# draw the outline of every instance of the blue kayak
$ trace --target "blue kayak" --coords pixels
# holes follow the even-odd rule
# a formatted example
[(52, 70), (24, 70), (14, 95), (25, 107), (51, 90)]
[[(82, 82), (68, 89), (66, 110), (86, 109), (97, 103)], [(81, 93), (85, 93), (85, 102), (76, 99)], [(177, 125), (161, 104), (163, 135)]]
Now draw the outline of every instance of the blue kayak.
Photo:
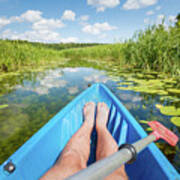
[[(95, 84), (82, 93), (64, 108), (34, 135), (0, 166), (0, 180), (37, 180), (53, 165), (68, 141), (71, 137), (80, 127), (83, 121), (82, 112), (83, 107), (88, 101), (100, 102), (104, 102), (110, 107), (110, 113), (108, 125), (108, 128), (119, 145), (126, 143), (132, 143), (146, 136), (147, 135), (143, 129), (116, 97), (112, 94), (108, 88), (101, 84)], [(170, 179), (174, 180), (180, 179), (180, 175), (178, 173), (163, 154), (154, 143), (152, 143), (138, 155), (137, 160), (132, 164), (126, 166), (126, 171), (130, 179), (135, 180), (163, 180)], [(95, 162), (96, 139), (96, 132), (93, 130), (91, 145), (91, 153), (88, 164)]]

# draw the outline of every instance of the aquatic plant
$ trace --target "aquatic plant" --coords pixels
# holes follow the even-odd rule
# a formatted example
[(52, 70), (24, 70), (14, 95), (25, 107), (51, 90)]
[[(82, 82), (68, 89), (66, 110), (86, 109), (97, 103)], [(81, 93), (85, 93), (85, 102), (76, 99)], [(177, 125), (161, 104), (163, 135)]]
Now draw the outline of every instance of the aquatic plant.
[(168, 92), (176, 94), (180, 94), (180, 89), (172, 88), (171, 89), (167, 89)]
[(156, 107), (157, 108), (159, 109), (162, 114), (169, 116), (180, 116), (180, 108), (176, 108), (175, 106), (165, 106), (157, 104)]
[(3, 104), (5, 105), (0, 105), (0, 109), (3, 109), (8, 107), (8, 104)]
[(175, 125), (180, 127), (180, 117), (172, 117), (171, 120), (171, 122)]

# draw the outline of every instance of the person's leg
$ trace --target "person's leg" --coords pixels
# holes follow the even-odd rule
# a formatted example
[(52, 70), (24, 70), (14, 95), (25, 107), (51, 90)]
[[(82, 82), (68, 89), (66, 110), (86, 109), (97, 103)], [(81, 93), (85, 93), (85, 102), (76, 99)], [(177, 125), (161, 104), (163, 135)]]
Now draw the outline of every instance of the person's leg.
[(39, 180), (61, 180), (67, 178), (67, 177), (72, 175), (80, 170), (84, 168), (86, 168), (86, 164), (89, 158), (90, 150), (90, 139), (92, 130), (94, 125), (94, 122), (95, 104), (91, 102), (87, 103), (84, 107), (84, 122), (81, 128), (75, 133), (67, 144), (62, 153), (60, 157), (57, 161), (55, 165)]
[[(97, 108), (96, 124), (97, 136), (97, 142), (96, 159), (98, 160), (102, 159), (108, 156), (113, 154), (113, 153), (117, 152), (118, 148), (118, 146), (116, 142), (108, 130), (106, 126), (108, 119), (109, 110), (106, 104), (104, 103), (98, 103)], [(117, 180), (126, 180), (128, 179), (127, 175), (125, 171), (124, 165), (122, 166), (106, 178), (106, 180), (112, 180), (110, 179)]]

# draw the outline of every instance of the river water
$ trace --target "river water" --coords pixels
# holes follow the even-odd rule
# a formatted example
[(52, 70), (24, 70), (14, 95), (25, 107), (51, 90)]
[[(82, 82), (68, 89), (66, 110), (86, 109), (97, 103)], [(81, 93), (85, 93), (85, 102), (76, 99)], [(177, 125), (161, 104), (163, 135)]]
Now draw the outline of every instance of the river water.
[[(163, 115), (155, 105), (160, 103), (160, 95), (152, 95), (152, 94), (136, 92), (131, 90), (122, 90), (118, 88), (120, 83), (127, 81), (123, 76), (114, 76), (110, 75), (104, 71), (97, 70), (92, 68), (60, 68), (56, 69), (52, 69), (41, 72), (30, 72), (15, 74), (11, 74), (0, 78), (0, 105), (4, 105), (0, 109), (0, 164), (5, 160), (14, 152), (41, 127), (62, 108), (69, 102), (93, 83), (103, 83), (117, 96), (136, 119), (143, 127), (146, 132), (150, 132), (150, 130), (145, 122), (151, 120), (157, 120), (159, 121), (172, 130), (180, 137), (180, 128), (170, 122), (171, 116)], [(178, 171), (180, 171), (180, 143), (174, 148), (160, 141), (161, 142), (157, 144)], [(127, 86), (125, 84), (121, 86)]]

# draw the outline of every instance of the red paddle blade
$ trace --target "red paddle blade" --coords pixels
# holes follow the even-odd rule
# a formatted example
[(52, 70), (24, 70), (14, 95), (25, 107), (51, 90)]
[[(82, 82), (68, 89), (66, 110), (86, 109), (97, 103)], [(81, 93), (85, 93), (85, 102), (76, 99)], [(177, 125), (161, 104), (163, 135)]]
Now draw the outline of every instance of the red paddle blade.
[(153, 132), (152, 134), (156, 136), (156, 140), (160, 139), (160, 138), (164, 140), (170, 144), (171, 146), (175, 146), (177, 143), (179, 139), (178, 136), (177, 136), (171, 131), (165, 127), (157, 121), (150, 121), (152, 122), (148, 122), (148, 125), (152, 128)]

